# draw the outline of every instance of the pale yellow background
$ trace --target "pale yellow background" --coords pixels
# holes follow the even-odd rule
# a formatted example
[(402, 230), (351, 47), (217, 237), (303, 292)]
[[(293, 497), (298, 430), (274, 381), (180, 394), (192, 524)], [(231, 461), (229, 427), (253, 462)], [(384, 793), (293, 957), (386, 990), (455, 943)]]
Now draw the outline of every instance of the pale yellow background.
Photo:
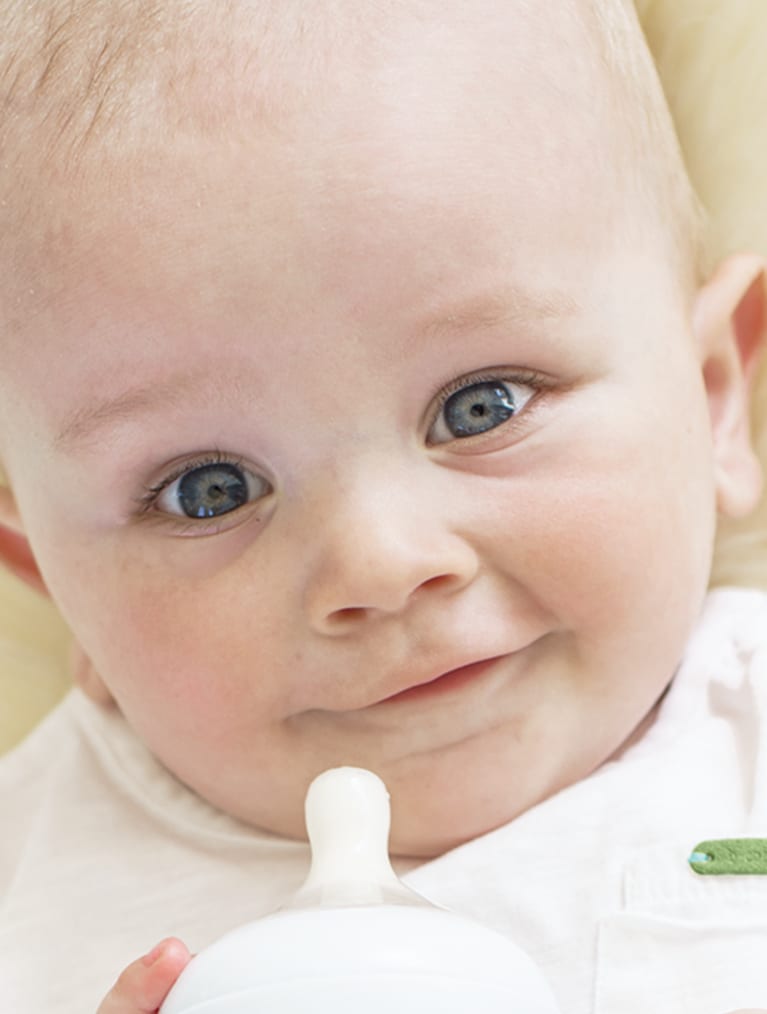
[(0, 752), (14, 743), (62, 696), (68, 686), (67, 665), (67, 647), (70, 639), (67, 628), (52, 604), (7, 573), (0, 575)]
[[(712, 218), (712, 248), (717, 255), (744, 248), (767, 253), (767, 76), (763, 73), (767, 42), (767, 0), (636, 0), (674, 112), (693, 181)], [(68, 630), (52, 605), (8, 574), (0, 573), (0, 752), (17, 742), (64, 693), (68, 684), (67, 668)], [(767, 498), (750, 523), (722, 527), (714, 573), (714, 583), (741, 583), (767, 588)], [(767, 361), (761, 373), (755, 406), (755, 428), (762, 459), (767, 466)]]

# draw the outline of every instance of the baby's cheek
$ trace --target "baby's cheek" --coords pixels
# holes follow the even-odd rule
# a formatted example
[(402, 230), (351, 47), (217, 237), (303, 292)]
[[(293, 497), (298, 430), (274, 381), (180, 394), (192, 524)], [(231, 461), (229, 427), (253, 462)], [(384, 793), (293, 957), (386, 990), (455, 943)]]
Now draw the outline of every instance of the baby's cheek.
[(632, 458), (590, 462), (584, 455), (578, 468), (568, 468), (516, 485), (505, 531), (488, 550), (504, 561), (507, 572), (523, 583), (565, 627), (604, 636), (606, 627), (658, 623), (658, 608), (687, 619), (693, 616), (706, 585), (710, 556), (711, 524), (689, 516), (697, 493), (692, 479), (682, 493), (676, 478), (650, 460)]
[(265, 720), (279, 705), (280, 678), (274, 676), (279, 645), (286, 635), (267, 591), (253, 584), (246, 586), (220, 571), (198, 580), (177, 580), (177, 576), (135, 563), (121, 569), (121, 580), (95, 595), (90, 606), (112, 622), (91, 626), (89, 650), (127, 717), (148, 734), (155, 735), (171, 727), (198, 739), (224, 737), (236, 724)]

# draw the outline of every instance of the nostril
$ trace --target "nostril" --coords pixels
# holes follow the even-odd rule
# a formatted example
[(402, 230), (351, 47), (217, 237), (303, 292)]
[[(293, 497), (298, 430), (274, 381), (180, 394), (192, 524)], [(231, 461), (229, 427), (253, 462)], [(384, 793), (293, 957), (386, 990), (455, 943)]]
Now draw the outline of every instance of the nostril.
[(454, 586), (461, 586), (462, 582), (455, 575), (449, 574), (445, 574), (435, 576), (424, 581), (414, 590), (413, 594), (417, 594), (425, 590), (437, 591), (444, 590), (448, 591)]
[(363, 620), (368, 610), (363, 607), (347, 607), (341, 609), (335, 610), (328, 618), (331, 623), (335, 625), (347, 625)]
[(338, 608), (327, 614), (326, 621), (329, 628), (340, 630), (355, 626), (370, 618), (372, 614), (398, 612), (406, 604), (408, 599), (425, 591), (450, 591), (454, 586), (458, 588), (462, 586), (462, 582), (451, 574), (441, 574), (428, 579), (417, 585), (409, 595), (397, 596), (395, 601), (381, 602), (376, 606), (363, 606)]

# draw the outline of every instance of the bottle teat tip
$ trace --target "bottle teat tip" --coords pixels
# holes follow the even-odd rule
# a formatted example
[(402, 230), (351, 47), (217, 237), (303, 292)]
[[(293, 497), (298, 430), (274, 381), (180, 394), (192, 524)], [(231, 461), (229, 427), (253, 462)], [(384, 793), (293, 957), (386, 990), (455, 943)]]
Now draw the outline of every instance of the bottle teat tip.
[(388, 842), (390, 823), (390, 809), (389, 794), (383, 781), (374, 773), (366, 769), (347, 766), (327, 770), (315, 778), (308, 790), (305, 803), (306, 826), (312, 852), (312, 867), (305, 887), (313, 889), (341, 884), (353, 885), (398, 883), (391, 866), (388, 854)]

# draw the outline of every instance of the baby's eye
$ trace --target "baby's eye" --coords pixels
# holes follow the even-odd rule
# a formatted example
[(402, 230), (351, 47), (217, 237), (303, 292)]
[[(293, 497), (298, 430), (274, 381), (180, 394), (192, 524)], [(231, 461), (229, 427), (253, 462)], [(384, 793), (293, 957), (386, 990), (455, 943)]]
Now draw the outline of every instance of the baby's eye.
[(501, 425), (519, 412), (537, 392), (533, 384), (502, 380), (496, 378), (469, 383), (453, 392), (443, 402), (439, 413), (428, 434), (428, 443), (433, 445), (482, 434)]
[(229, 513), (268, 494), (272, 488), (266, 479), (251, 473), (233, 462), (215, 461), (195, 465), (163, 484), (154, 493), (153, 505), (170, 514), (190, 518), (213, 518)]

